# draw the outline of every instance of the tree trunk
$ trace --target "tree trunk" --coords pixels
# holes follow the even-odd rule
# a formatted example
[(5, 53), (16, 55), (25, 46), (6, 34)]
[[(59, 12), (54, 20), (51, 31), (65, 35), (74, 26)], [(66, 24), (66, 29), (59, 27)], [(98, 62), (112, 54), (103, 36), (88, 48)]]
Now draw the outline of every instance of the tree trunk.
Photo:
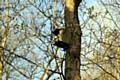
[(81, 32), (82, 34), (81, 29), (79, 24), (78, 15), (78, 9), (79, 3), (82, 1), (80, 0), (64, 0), (66, 1), (65, 4), (65, 19), (64, 17), (65, 21), (65, 34), (64, 36), (69, 39), (68, 40), (67, 42), (70, 44), (70, 48), (66, 50), (65, 63), (65, 80), (79, 80), (81, 79), (80, 74), (80, 59), (81, 43)]
[(5, 68), (6, 64), (5, 57), (4, 50), (6, 47), (6, 43), (8, 35), (9, 29), (10, 28), (6, 27), (5, 32), (0, 32), (1, 36), (0, 34), (1, 37), (0, 42), (0, 80), (7, 80), (6, 77), (7, 76), (6, 73), (6, 66)]
[[(6, 17), (1, 16), (3, 17), (2, 18), (5, 22), (5, 24), (1, 25), (0, 36), (0, 80), (7, 80), (6, 66), (6, 60), (4, 52), (5, 49), (7, 44), (6, 45), (7, 41), (7, 40), (9, 32), (9, 9), (7, 9), (7, 10), (4, 15), (4, 12), (2, 15), (3, 15)], [(9, 0), (3, 0), (0, 2), (7, 5), (1, 5), (4, 7), (9, 7), (10, 5), (9, 4)], [(4, 30), (1, 28), (4, 27)]]
[(0, 49), (0, 80), (2, 80), (3, 72), (3, 52), (1, 51), (3, 51), (1, 47)]

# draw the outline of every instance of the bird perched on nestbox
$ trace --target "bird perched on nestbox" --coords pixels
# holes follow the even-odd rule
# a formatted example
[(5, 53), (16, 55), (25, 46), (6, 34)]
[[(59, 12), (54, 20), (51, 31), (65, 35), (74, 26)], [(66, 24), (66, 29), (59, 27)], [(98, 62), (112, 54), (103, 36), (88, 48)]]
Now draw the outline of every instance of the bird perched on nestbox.
[(60, 48), (64, 48), (62, 49), (65, 50), (69, 48), (69, 44), (65, 42), (63, 38), (64, 36), (64, 32), (65, 28), (58, 28), (56, 29), (52, 32), (54, 35), (53, 39), (54, 37), (53, 41), (54, 39), (54, 45)]

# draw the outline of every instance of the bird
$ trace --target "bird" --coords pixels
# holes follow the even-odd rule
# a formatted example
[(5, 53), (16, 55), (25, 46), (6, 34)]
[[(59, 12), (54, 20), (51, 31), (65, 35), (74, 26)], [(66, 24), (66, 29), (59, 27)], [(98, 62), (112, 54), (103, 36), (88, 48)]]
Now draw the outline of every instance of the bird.
[(57, 36), (57, 35), (61, 34), (64, 30), (63, 28), (59, 28), (61, 29), (58, 28), (56, 29), (52, 32), (52, 33)]
[(57, 41), (53, 44), (56, 46), (60, 48), (63, 48), (64, 51), (68, 49), (69, 48), (69, 44), (66, 43), (62, 41)]

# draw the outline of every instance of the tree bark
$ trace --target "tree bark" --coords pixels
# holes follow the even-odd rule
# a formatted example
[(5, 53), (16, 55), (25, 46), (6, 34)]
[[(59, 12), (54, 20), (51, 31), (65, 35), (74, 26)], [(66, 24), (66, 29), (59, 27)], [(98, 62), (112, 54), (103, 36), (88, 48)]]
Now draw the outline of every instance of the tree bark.
[(5, 31), (4, 32), (0, 32), (1, 36), (0, 34), (1, 37), (0, 42), (0, 80), (7, 80), (7, 76), (6, 78), (7, 75), (6, 72), (6, 61), (5, 57), (4, 50), (6, 47), (7, 38), (8, 38), (9, 27), (6, 27)]
[(68, 41), (67, 40), (68, 44), (69, 42), (70, 48), (66, 50), (65, 63), (65, 80), (79, 80), (81, 79), (80, 74), (80, 59), (81, 43), (81, 34), (82, 36), (81, 32), (82, 34), (81, 29), (79, 24), (78, 15), (78, 9), (79, 3), (82, 1), (80, 0), (64, 0), (66, 1), (65, 4), (65, 18), (64, 16), (65, 22), (65, 32), (64, 37), (66, 37)]

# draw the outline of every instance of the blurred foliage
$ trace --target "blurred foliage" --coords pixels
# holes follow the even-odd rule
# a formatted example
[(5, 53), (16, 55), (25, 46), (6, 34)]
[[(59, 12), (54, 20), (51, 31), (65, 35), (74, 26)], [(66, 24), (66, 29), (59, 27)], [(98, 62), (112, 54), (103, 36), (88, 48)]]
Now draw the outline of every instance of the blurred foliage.
[[(2, 0), (0, 2), (0, 33), (5, 30), (8, 23), (9, 23), (9, 32), (7, 41), (7, 46), (4, 50), (6, 63), (6, 67), (7, 79), (12, 80), (36, 80), (40, 79), (43, 80), (63, 80), (64, 76), (64, 69), (65, 63), (64, 59), (65, 55), (64, 51), (52, 45), (52, 36), (51, 31), (53, 31), (55, 27), (64, 27), (64, 1), (62, 0), (10, 0), (9, 2), (9, 6), (6, 6), (6, 1)], [(78, 14), (79, 16), (80, 25), (82, 28), (83, 36), (82, 34), (82, 38), (81, 65), (81, 72), (82, 80), (119, 80), (120, 76), (119, 64), (120, 60), (119, 49), (119, 37), (120, 31), (119, 33), (120, 27), (120, 14), (119, 16), (120, 11), (119, 6), (120, 8), (120, 1), (116, 0), (94, 0), (94, 3), (91, 2), (91, 0), (83, 0), (83, 1), (79, 6)], [(6, 22), (6, 17), (5, 12), (6, 14), (9, 9), (9, 14), (8, 19)]]

